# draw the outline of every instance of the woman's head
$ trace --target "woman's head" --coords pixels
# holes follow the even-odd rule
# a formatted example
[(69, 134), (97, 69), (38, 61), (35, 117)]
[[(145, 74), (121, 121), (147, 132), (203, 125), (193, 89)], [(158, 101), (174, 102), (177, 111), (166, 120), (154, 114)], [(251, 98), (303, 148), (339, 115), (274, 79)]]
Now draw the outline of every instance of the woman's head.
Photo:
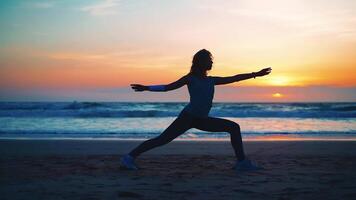
[(212, 55), (208, 50), (204, 49), (202, 49), (195, 54), (192, 61), (192, 64), (190, 72), (191, 73), (194, 75), (199, 76), (206, 76), (208, 70), (211, 70), (213, 62), (212, 59)]

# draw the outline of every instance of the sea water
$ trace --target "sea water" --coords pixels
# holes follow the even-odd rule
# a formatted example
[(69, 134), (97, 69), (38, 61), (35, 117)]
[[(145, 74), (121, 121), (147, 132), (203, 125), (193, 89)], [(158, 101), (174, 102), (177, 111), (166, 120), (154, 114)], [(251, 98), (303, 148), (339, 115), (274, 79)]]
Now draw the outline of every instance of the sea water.
[[(106, 102), (0, 102), (0, 139), (9, 138), (22, 139), (41, 138), (50, 139), (61, 138), (74, 139), (78, 138), (95, 139), (144, 139), (156, 137), (170, 125), (188, 102), (157, 103), (153, 102)], [(356, 103), (351, 102), (347, 103), (214, 103), (209, 116), (222, 118), (234, 121), (240, 125), (243, 138), (283, 136), (294, 136), (304, 138), (312, 137), (325, 138), (356, 138)], [(229, 139), (229, 134), (225, 132), (206, 132), (193, 128), (178, 138), (181, 139)]]

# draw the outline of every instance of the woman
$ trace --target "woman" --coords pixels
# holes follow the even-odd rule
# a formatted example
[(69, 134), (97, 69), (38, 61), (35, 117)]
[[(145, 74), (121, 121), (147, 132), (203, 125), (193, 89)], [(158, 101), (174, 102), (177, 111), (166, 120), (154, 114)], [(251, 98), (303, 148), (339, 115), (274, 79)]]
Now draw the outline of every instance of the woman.
[(207, 76), (207, 71), (211, 70), (213, 62), (212, 59), (212, 54), (203, 48), (194, 55), (190, 72), (178, 80), (167, 85), (158, 85), (146, 86), (138, 84), (130, 84), (135, 91), (160, 91), (164, 92), (177, 89), (187, 84), (190, 96), (190, 103), (186, 105), (177, 118), (170, 124), (168, 128), (164, 130), (162, 134), (157, 137), (148, 140), (142, 143), (126, 155), (121, 158), (121, 167), (128, 169), (136, 170), (138, 169), (134, 161), (140, 154), (156, 147), (161, 146), (170, 142), (187, 131), (189, 129), (194, 128), (211, 132), (228, 132), (230, 135), (232, 147), (233, 147), (237, 161), (234, 167), (237, 170), (251, 170), (262, 169), (260, 167), (245, 157), (241, 135), (240, 126), (235, 122), (225, 119), (212, 117), (208, 116), (209, 112), (211, 108), (214, 94), (214, 86), (217, 85), (227, 84), (248, 79), (266, 75), (271, 72), (271, 68), (267, 68), (255, 73), (255, 72), (226, 77)]

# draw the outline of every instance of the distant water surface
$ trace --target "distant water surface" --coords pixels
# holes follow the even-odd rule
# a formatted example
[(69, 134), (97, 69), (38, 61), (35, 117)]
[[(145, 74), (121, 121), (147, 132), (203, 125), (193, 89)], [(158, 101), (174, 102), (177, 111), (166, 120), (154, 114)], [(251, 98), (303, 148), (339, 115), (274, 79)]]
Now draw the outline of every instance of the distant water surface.
[[(115, 102), (0, 102), (0, 138), (82, 138), (143, 139), (157, 136), (174, 120), (187, 103), (137, 103)], [(292, 135), (300, 137), (311, 137), (356, 138), (356, 103), (349, 103), (214, 103), (209, 115), (232, 120), (240, 124), (244, 138), (280, 135)], [(195, 138), (202, 139), (229, 138), (228, 133), (217, 133), (205, 132), (195, 129), (191, 129), (179, 138)]]

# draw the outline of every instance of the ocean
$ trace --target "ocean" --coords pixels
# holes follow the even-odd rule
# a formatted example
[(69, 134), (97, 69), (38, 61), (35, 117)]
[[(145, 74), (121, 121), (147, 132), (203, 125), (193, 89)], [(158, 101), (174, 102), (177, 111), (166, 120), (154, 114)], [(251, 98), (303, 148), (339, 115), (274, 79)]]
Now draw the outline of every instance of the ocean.
[[(60, 138), (75, 139), (145, 139), (158, 136), (176, 117), (188, 102), (172, 102), (166, 103), (154, 102), (38, 102), (0, 102), (0, 139), (55, 139)], [(236, 122), (240, 125), (243, 138), (286, 136), (291, 136), (303, 138), (313, 137), (324, 138), (351, 138), (356, 139), (356, 102), (346, 103), (214, 103), (209, 115), (213, 117), (225, 118)], [(205, 132), (194, 128), (189, 130), (177, 139), (228, 139), (230, 134), (223, 132)]]

